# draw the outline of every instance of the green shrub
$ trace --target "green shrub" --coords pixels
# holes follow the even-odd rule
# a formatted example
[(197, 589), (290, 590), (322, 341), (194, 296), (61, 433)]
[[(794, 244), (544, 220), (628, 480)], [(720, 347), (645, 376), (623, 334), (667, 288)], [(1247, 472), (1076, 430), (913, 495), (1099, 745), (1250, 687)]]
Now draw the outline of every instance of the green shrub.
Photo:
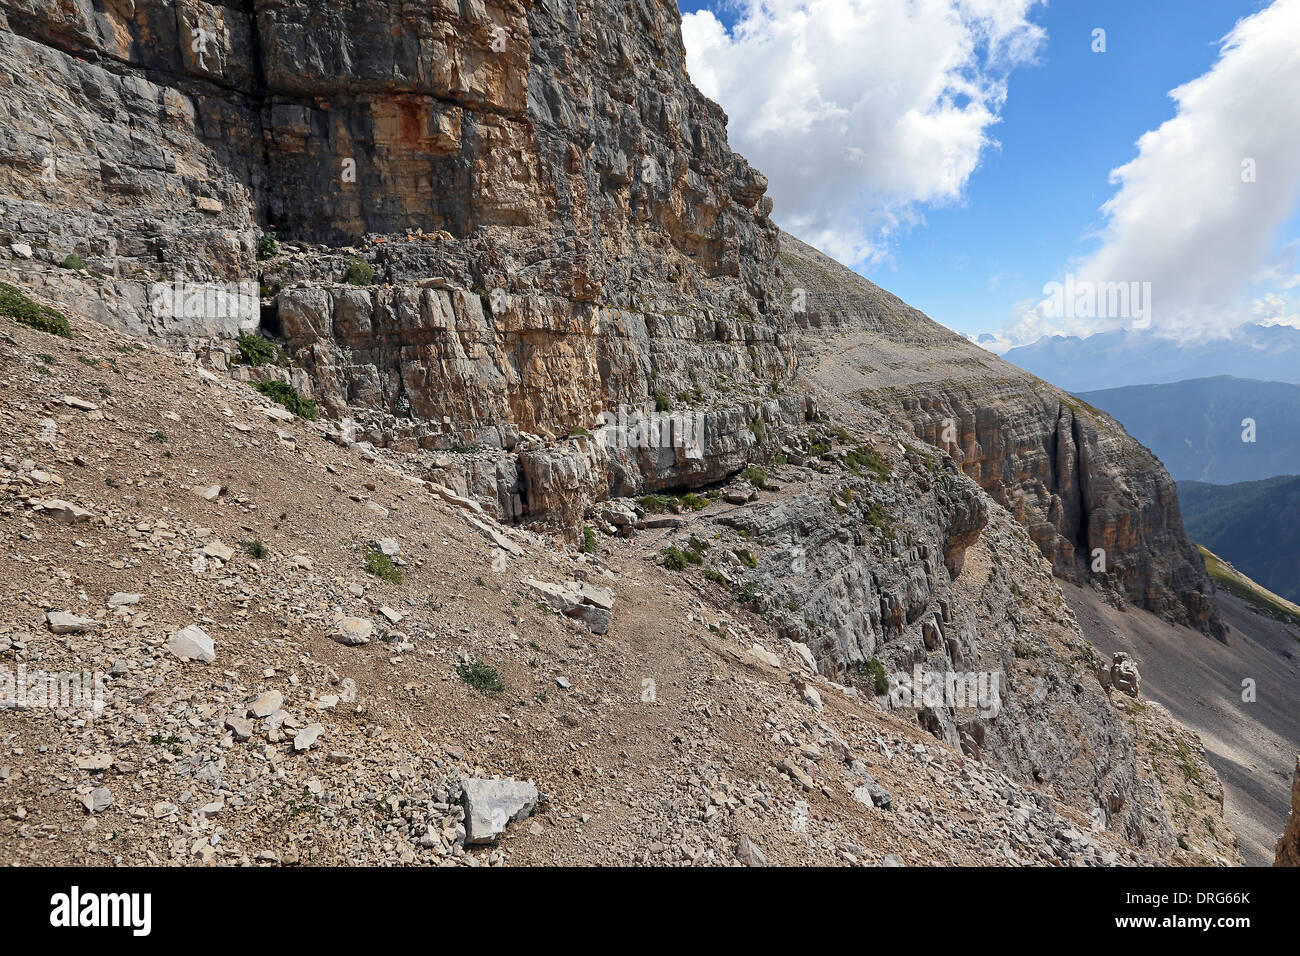
[(766, 488), (767, 480), (768, 476), (766, 470), (757, 466), (750, 466), (740, 472), (740, 477), (761, 489)]
[(247, 554), (256, 559), (265, 559), (269, 554), (269, 548), (259, 539), (254, 539), (241, 542), (241, 545)]
[(388, 556), (379, 551), (367, 548), (364, 552), (364, 570), (368, 573), (391, 583), (398, 584), (403, 583), (404, 577), (403, 573)]
[(14, 286), (0, 282), (0, 314), (39, 331), (71, 339), (71, 330), (66, 316), (51, 308), (38, 304)]
[(746, 549), (735, 549), (734, 552), (744, 566), (752, 569), (757, 568), (758, 562), (756, 558), (751, 552)]
[(284, 363), (284, 354), (282, 349), (277, 345), (259, 334), (247, 332), (243, 332), (238, 336), (239, 364), (255, 367), (259, 367), (271, 364), (279, 365)]
[(257, 250), (257, 258), (262, 261), (275, 257), (279, 252), (279, 248), (276, 234), (273, 230), (262, 234), (259, 239)]
[[(690, 558), (686, 557), (686, 554), (675, 548), (663, 548), (663, 565), (670, 571), (685, 571)], [(695, 561), (699, 561), (698, 553), (695, 557)]]
[(596, 534), (594, 530), (591, 526), (584, 526), (582, 531), (583, 537), (583, 542), (582, 551), (589, 554), (595, 552), (596, 538)]
[(761, 418), (756, 418), (750, 423), (750, 428), (756, 439), (759, 444), (765, 443), (765, 427)]
[(294, 414), (302, 418), (313, 421), (317, 419), (317, 409), (314, 401), (303, 396), (292, 386), (287, 383), (276, 380), (270, 380), (253, 383), (255, 389), (284, 407)]
[(869, 661), (856, 665), (855, 670), (859, 676), (870, 681), (876, 695), (882, 695), (888, 692), (889, 686), (888, 678), (883, 665), (877, 658), (873, 658)]
[(671, 400), (662, 390), (656, 389), (653, 393), (653, 400), (654, 398), (656, 412), (662, 413), (671, 411), (673, 407)]
[(374, 279), (374, 269), (366, 262), (360, 258), (355, 258), (350, 261), (343, 280), (345, 283), (360, 286), (368, 286), (372, 284)]
[(457, 674), (465, 683), (484, 695), (493, 696), (500, 694), (506, 688), (497, 669), (480, 661), (475, 661), (469, 664), (461, 664), (457, 666)]
[(74, 252), (68, 255), (60, 264), (60, 268), (74, 270), (84, 270), (87, 264)]

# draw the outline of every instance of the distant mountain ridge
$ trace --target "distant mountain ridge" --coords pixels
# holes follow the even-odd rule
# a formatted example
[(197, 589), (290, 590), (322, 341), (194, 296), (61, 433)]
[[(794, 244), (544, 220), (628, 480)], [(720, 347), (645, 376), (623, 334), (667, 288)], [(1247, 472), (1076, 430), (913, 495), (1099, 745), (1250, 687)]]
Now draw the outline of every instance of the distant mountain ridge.
[(1214, 485), (1195, 481), (1179, 483), (1179, 494), (1186, 530), (1195, 541), (1227, 559), (1261, 585), (1292, 602), (1300, 601), (1300, 476), (1288, 475), (1265, 480), (1228, 485)]
[[(1078, 397), (1118, 419), (1127, 431), (1159, 457), (1176, 481), (1203, 481), (1222, 485), (1300, 473), (1300, 385), (1221, 376), (1165, 384), (1130, 386), (1098, 391), (1077, 392)], [(1242, 440), (1247, 418), (1254, 423), (1253, 441)]]
[(1014, 348), (1005, 353), (1002, 358), (1068, 391), (1085, 391), (1154, 383), (1158, 384), (1221, 375), (1300, 384), (1300, 330), (1289, 326), (1244, 325), (1231, 338), (1190, 343), (1164, 338), (1149, 330), (1123, 330), (1096, 334), (1085, 338), (1069, 336), (1046, 336), (1031, 344)]

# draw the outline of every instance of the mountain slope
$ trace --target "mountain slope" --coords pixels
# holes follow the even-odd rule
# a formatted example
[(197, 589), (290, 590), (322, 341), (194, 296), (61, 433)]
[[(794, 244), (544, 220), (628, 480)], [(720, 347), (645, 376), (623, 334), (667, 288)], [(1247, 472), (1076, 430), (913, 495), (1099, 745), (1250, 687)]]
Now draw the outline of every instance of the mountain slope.
[(1114, 416), (1134, 436), (1159, 457), (1177, 482), (1194, 481), (1228, 484), (1300, 473), (1300, 385), (1223, 376), (1158, 385), (1145, 385), (1078, 393), (1078, 397)]
[[(1179, 622), (1218, 632), (1209, 596), (1213, 590), (1201, 560), (1184, 533), (1175, 486), (1159, 462), (1113, 419), (973, 345), (809, 246), (783, 234), (780, 260), (787, 285), (807, 292), (804, 372), (829, 390), (895, 413), (922, 439), (950, 454), (961, 469), (1023, 522), (1057, 574), (1070, 581), (1090, 581), (1116, 596)], [(1098, 549), (1105, 555), (1104, 572), (1097, 561)]]
[[(1153, 713), (1131, 732), (1118, 722), (1078, 759), (1102, 779), (1132, 825), (1114, 832), (1093, 827), (1093, 803), (1044, 761), (1045, 783), (1025, 783), (934, 738), (908, 709), (813, 672), (807, 651), (774, 633), (772, 613), (694, 571), (676, 574), (655, 561), (669, 534), (693, 535), (758, 552), (759, 571), (781, 567), (780, 550), (734, 531), (738, 518), (828, 497), (822, 483), (852, 477), (837, 469), (781, 466), (787, 493), (764, 492), (754, 508), (711, 501), (688, 525), (649, 527), (594, 541), (590, 554), (502, 524), (418, 475), (419, 458), (342, 441), (336, 427), (291, 418), (249, 387), (73, 316), (71, 342), (0, 319), (0, 536), (5, 553), (0, 671), (105, 673), (104, 709), (91, 720), (77, 708), (0, 707), (0, 852), (11, 864), (396, 864), (842, 864), (1078, 864), (1231, 862), (1231, 846), (1197, 833), (1179, 850), (1169, 809), (1196, 798), (1144, 771), (1160, 754), (1147, 741), (1181, 740), (1195, 754), (1200, 745), (1169, 719)], [(495, 845), (467, 845), (461, 793), (469, 779), (533, 778), (544, 796), (534, 818), (511, 824)], [(1022, 535), (1014, 548), (969, 541), (953, 614), (979, 613), (981, 590), (1005, 612), (1006, 579), (1050, 578)], [(1048, 590), (1012, 609), (1038, 647), (1034, 668), (1065, 671), (1065, 649), (1081, 641), (1071, 620), (1047, 621)], [(573, 579), (613, 592), (607, 634), (554, 610), (530, 582)], [(891, 498), (924, 500), (927, 470), (892, 454)], [(193, 624), (213, 637), (214, 661), (182, 660), (167, 636)], [(1064, 688), (1031, 703), (1018, 677), (1007, 707), (1045, 707), (1089, 724)], [(367, 574), (363, 551), (386, 538), (401, 576)], [(372, 626), (370, 642), (350, 645), (332, 638), (343, 615)], [(882, 584), (901, 593), (910, 583), (903, 570), (881, 561)], [(70, 632), (52, 633), (48, 608), (81, 618)], [(1015, 537), (1015, 523), (995, 515), (999, 537)], [(746, 566), (717, 562), (720, 571), (743, 579)], [(490, 666), (501, 686), (476, 682)], [(1110, 707), (1092, 682), (1086, 699)]]
[(1214, 485), (1197, 482), (1179, 482), (1179, 493), (1186, 517), (1188, 532), (1194, 540), (1230, 561), (1255, 581), (1279, 595), (1292, 601), (1300, 601), (1300, 476), (1280, 476), (1266, 480), (1229, 485)]

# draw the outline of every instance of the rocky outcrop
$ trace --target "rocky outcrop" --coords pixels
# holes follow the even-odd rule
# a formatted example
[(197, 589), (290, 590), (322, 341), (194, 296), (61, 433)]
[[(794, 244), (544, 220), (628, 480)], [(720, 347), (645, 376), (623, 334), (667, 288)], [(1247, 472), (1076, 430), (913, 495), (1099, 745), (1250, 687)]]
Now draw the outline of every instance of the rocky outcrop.
[(1275, 866), (1300, 867), (1300, 757), (1298, 757), (1293, 777), (1291, 810), (1286, 829), (1277, 843)]
[(816, 384), (901, 418), (916, 436), (947, 453), (965, 473), (1016, 516), (1061, 578), (1097, 586), (1113, 597), (1222, 637), (1224, 630), (1208, 597), (1214, 592), (1202, 561), (1184, 531), (1174, 484), (1160, 462), (1107, 415), (1004, 362), (795, 239), (783, 235), (780, 262), (783, 280), (807, 307), (797, 315), (803, 327), (804, 371)]

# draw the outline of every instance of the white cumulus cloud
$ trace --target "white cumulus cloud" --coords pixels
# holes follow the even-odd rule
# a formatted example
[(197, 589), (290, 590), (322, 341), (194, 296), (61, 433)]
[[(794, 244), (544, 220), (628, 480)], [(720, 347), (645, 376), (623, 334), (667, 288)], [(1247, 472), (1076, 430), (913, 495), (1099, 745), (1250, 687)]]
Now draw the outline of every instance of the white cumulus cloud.
[(997, 143), (991, 135), (1007, 95), (1007, 76), (1014, 67), (1033, 60), (1045, 33), (1027, 17), (1040, 0), (737, 0), (737, 24), (730, 31), (708, 10), (686, 15), (682, 22), (690, 74), (697, 87), (728, 110), (730, 143), (770, 178), (776, 220), (786, 229), (852, 266), (888, 257), (890, 233), (918, 219), (919, 205), (958, 201), (983, 152)]
[[(1184, 338), (1220, 337), (1246, 321), (1293, 325), (1300, 304), (1291, 290), (1296, 286), (1295, 243), (1278, 248), (1283, 229), (1300, 199), (1300, 123), (1297, 119), (1297, 98), (1300, 94), (1300, 0), (1276, 0), (1269, 7), (1239, 21), (1221, 43), (1220, 57), (1209, 71), (1170, 92), (1176, 115), (1138, 140), (1136, 157), (1111, 173), (1117, 192), (1101, 207), (1105, 220), (1098, 249), (1072, 266), (1077, 283), (1150, 282), (1149, 327), (1159, 335)], [(1039, 302), (997, 336), (999, 345), (1029, 342), (1046, 333), (1084, 334), (1131, 326), (1133, 316), (1107, 314), (1064, 318)]]

